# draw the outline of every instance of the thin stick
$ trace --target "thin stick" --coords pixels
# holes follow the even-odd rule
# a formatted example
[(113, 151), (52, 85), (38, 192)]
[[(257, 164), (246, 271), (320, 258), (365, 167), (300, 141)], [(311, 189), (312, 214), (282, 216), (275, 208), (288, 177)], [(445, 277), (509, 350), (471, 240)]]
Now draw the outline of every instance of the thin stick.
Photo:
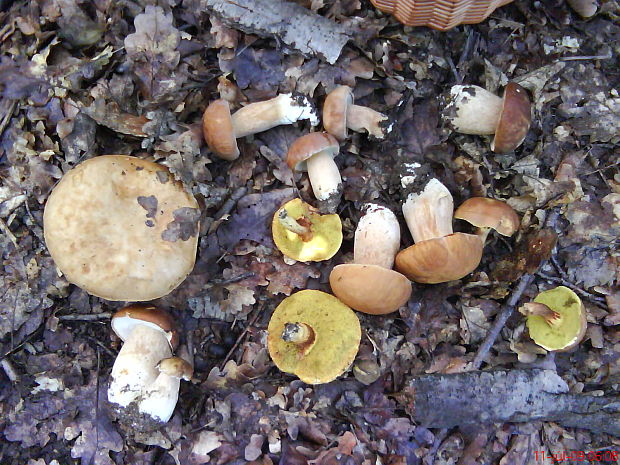
[(112, 314), (111, 312), (99, 312), (101, 313), (87, 314), (73, 314), (61, 315), (57, 316), (59, 320), (72, 321), (96, 321), (103, 320), (111, 318)]
[(235, 343), (231, 348), (224, 359), (220, 365), (220, 370), (223, 370), (225, 365), (230, 359), (235, 351), (241, 343), (245, 337), (250, 327), (254, 325), (258, 318), (262, 313), (265, 306), (266, 305), (262, 304), (253, 317), (251, 321), (249, 321), (242, 333), (238, 337)]
[(606, 306), (606, 299), (603, 297), (597, 296), (591, 293), (580, 288), (568, 280), (547, 275), (541, 272), (535, 273), (542, 278), (549, 281), (566, 286), (573, 290), (576, 293), (598, 304)]

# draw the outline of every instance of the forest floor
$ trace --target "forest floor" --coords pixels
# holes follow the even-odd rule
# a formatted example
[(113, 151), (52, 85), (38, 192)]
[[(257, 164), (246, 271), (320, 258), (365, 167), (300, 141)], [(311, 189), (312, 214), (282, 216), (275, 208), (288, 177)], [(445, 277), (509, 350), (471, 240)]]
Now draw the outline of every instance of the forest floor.
[[(596, 16), (584, 21), (561, 0), (518, 0), (497, 10), (482, 24), (459, 26), (447, 32), (405, 27), (364, 0), (297, 0), (301, 5), (334, 22), (351, 37), (334, 64), (311, 54), (303, 57), (279, 38), (244, 33), (210, 15), (205, 0), (45, 0), (0, 2), (0, 251), (0, 461), (1, 465), (270, 463), (293, 464), (550, 464), (544, 455), (598, 452), (588, 463), (617, 463), (620, 438), (542, 421), (471, 426), (443, 429), (420, 424), (401, 394), (412, 376), (468, 372), (490, 328), (523, 275), (533, 274), (517, 297), (522, 303), (557, 285), (569, 286), (583, 298), (589, 326), (582, 344), (567, 353), (548, 354), (529, 339), (523, 317), (514, 311), (489, 351), (482, 354), (481, 370), (543, 367), (557, 371), (573, 393), (604, 395), (616, 392), (620, 377), (620, 308), (618, 236), (620, 229), (620, 65), (620, 8), (617, 0), (604, 0)], [(110, 315), (124, 304), (99, 299), (68, 283), (57, 271), (43, 240), (43, 211), (48, 194), (63, 174), (83, 160), (102, 154), (130, 154), (162, 162), (193, 192), (202, 210), (198, 258), (193, 272), (174, 292), (154, 302), (173, 313), (182, 331), (181, 342), (195, 365), (194, 381), (183, 383), (174, 417), (162, 430), (146, 433), (128, 430), (110, 417), (105, 398), (110, 371), (121, 344), (110, 328)], [(455, 206), (474, 195), (506, 200), (521, 216), (521, 228), (511, 239), (490, 234), (480, 266), (464, 279), (436, 285), (415, 284), (409, 304), (389, 316), (359, 315), (363, 335), (357, 361), (375, 362), (381, 374), (367, 387), (348, 372), (329, 384), (310, 386), (276, 368), (266, 350), (266, 329), (272, 312), (282, 299), (303, 288), (330, 292), (328, 277), (334, 265), (352, 259), (353, 234), (365, 202), (389, 206), (401, 219), (403, 247), (413, 244), (400, 212), (407, 190), (402, 178), (421, 166), (424, 178), (439, 178), (454, 196)], [(204, 144), (199, 128), (202, 112), (224, 87), (238, 106), (288, 92), (302, 93), (320, 110), (326, 94), (341, 83), (353, 87), (356, 103), (387, 113), (395, 125), (385, 142), (353, 132), (337, 156), (345, 190), (338, 211), (343, 221), (344, 243), (335, 257), (324, 262), (287, 264), (271, 240), (271, 216), (283, 202), (296, 196), (314, 202), (307, 175), (293, 174), (283, 160), (292, 141), (311, 130), (307, 122), (278, 127), (239, 141), (242, 156), (231, 162), (217, 159)], [(489, 151), (489, 138), (454, 134), (441, 123), (439, 96), (458, 83), (476, 84), (498, 93), (509, 80), (522, 84), (533, 99), (533, 123), (521, 148), (500, 156)], [(551, 214), (557, 245), (538, 258), (527, 249)]]

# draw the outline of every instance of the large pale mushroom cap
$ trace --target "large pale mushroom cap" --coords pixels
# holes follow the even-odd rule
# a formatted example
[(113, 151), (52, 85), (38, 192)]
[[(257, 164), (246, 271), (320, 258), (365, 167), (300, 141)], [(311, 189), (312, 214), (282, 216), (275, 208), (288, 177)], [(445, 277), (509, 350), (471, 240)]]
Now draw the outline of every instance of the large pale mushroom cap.
[(196, 200), (180, 183), (175, 181), (167, 168), (152, 162), (124, 155), (106, 155), (87, 160), (65, 174), (49, 197), (44, 214), (44, 232), (46, 244), (56, 264), (70, 282), (99, 297), (117, 301), (148, 301), (167, 294), (179, 285), (192, 270), (197, 249), (200, 213)]
[[(268, 348), (271, 358), (280, 370), (297, 375), (301, 380), (309, 384), (327, 383), (339, 376), (351, 365), (358, 351), (361, 337), (361, 328), (358, 318), (352, 310), (335, 297), (317, 290), (302, 290), (283, 300), (273, 313), (268, 328)], [(293, 342), (287, 342), (281, 338), (288, 323), (298, 323), (306, 325), (313, 331), (312, 338), (305, 344), (297, 344)]]

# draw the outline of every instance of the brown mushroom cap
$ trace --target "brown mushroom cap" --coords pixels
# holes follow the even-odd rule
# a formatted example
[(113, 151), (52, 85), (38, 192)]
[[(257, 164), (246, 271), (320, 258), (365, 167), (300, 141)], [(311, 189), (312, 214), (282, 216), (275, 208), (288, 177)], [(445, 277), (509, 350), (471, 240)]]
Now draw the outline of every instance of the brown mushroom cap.
[(395, 268), (413, 281), (421, 283), (435, 284), (460, 279), (474, 270), (479, 264), (482, 256), (483, 242), (478, 236), (464, 233), (456, 233), (441, 237), (423, 241), (415, 244), (400, 252), (395, 259)]
[(333, 156), (337, 155), (339, 151), (339, 145), (337, 140), (330, 134), (323, 132), (315, 132), (303, 136), (295, 140), (291, 145), (288, 151), (286, 161), (291, 170), (296, 171), (307, 171), (306, 160), (318, 153), (325, 150)]
[(339, 86), (329, 93), (324, 102), (323, 111), (323, 125), (326, 131), (340, 141), (346, 140), (348, 134), (347, 127), (347, 113), (349, 106), (353, 104), (353, 95), (350, 87), (346, 86)]
[[(295, 374), (303, 381), (309, 384), (327, 383), (344, 373), (354, 360), (358, 350), (361, 337), (361, 328), (358, 317), (352, 310), (334, 296), (317, 290), (302, 290), (283, 300), (275, 310), (269, 322), (267, 342), (270, 355), (277, 367), (282, 371)], [(282, 337), (286, 326), (291, 323), (304, 325), (312, 330), (313, 339), (311, 345), (285, 341)]]
[(513, 82), (509, 82), (504, 89), (503, 104), (502, 110), (491, 146), (492, 151), (498, 153), (504, 153), (509, 152), (517, 148), (522, 143), (526, 136), (531, 124), (531, 104), (527, 93), (525, 89), (519, 85)]
[(412, 285), (408, 278), (398, 272), (377, 265), (355, 264), (343, 264), (335, 266), (329, 276), (330, 285), (334, 294), (343, 302), (352, 308), (365, 313), (378, 315), (394, 312), (408, 301), (412, 291)]
[(165, 335), (169, 342), (172, 350), (175, 350), (178, 345), (179, 338), (175, 323), (171, 315), (167, 312), (152, 305), (144, 304), (134, 304), (125, 307), (115, 313), (112, 318), (111, 322), (111, 326), (116, 335), (125, 342), (136, 326), (145, 325), (153, 329), (162, 331)]
[(240, 155), (235, 135), (231, 114), (229, 102), (223, 99), (219, 99), (210, 103), (204, 112), (202, 121), (203, 129), (203, 133), (208, 146), (218, 156), (226, 160), (235, 160)]
[(466, 200), (456, 211), (454, 215), (455, 218), (464, 220), (479, 228), (491, 228), (495, 230), (500, 234), (504, 236), (511, 236), (518, 230), (520, 223), (517, 213), (506, 203), (495, 199), (480, 197), (473, 197)]
[(185, 190), (182, 184), (176, 181), (166, 167), (152, 162), (124, 155), (106, 155), (87, 160), (66, 173), (48, 198), (44, 214), (44, 232), (46, 244), (56, 264), (70, 282), (101, 298), (120, 301), (146, 301), (155, 299), (167, 294), (177, 287), (193, 269), (197, 249), (200, 212), (195, 198)]

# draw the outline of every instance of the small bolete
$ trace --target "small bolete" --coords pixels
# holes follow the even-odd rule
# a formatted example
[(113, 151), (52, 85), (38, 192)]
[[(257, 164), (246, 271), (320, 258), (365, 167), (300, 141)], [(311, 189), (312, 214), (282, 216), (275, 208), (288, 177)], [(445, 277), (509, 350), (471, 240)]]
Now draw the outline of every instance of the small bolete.
[(396, 269), (413, 281), (432, 284), (460, 279), (474, 270), (482, 259), (483, 241), (476, 235), (461, 233), (453, 233), (452, 223), (453, 207), (453, 198), (447, 188), (437, 179), (431, 179), (420, 194), (411, 193), (403, 205), (403, 213), (414, 241), (413, 245), (399, 252), (396, 258)]
[(339, 169), (333, 158), (339, 153), (339, 145), (337, 140), (328, 133), (315, 132), (303, 136), (295, 140), (289, 148), (286, 161), (292, 171), (307, 171), (314, 194), (319, 203), (319, 209), (323, 212), (334, 213), (340, 201), (342, 187)]
[(497, 153), (506, 153), (514, 150), (523, 142), (531, 124), (531, 104), (525, 88), (511, 81), (505, 87), (503, 97), (499, 97), (478, 86), (472, 85), (456, 85), (451, 88), (447, 103), (442, 113), (444, 121), (455, 131), (460, 133), (478, 135), (495, 135), (491, 145), (491, 150)]
[(312, 126), (317, 126), (318, 120), (315, 109), (306, 97), (289, 94), (281, 94), (276, 97), (266, 101), (252, 103), (243, 107), (231, 115), (229, 101), (222, 99), (214, 100), (204, 112), (202, 121), (204, 137), (210, 149), (219, 157), (226, 160), (234, 160), (240, 155), (236, 139), (262, 132), (280, 125), (292, 124), (300, 120), (306, 119), (310, 120)]
[(47, 247), (55, 263), (69, 281), (96, 296), (113, 301), (147, 301), (166, 295), (179, 285), (193, 269), (198, 241), (200, 210), (194, 197), (174, 178), (167, 168), (156, 163), (125, 155), (104, 155), (83, 162), (65, 174), (49, 196), (44, 213), (44, 234)]
[(478, 228), (478, 234), (484, 242), (491, 229), (494, 230), (500, 234), (507, 237), (511, 236), (519, 229), (520, 221), (518, 216), (514, 209), (504, 202), (495, 199), (480, 197), (473, 197), (466, 200), (455, 212), (454, 218), (464, 220)]
[(598, 9), (598, 5), (596, 0), (567, 0), (568, 3), (574, 11), (584, 18), (588, 18), (594, 15)]
[(281, 206), (273, 216), (272, 225), (272, 236), (277, 247), (285, 256), (301, 262), (327, 260), (334, 256), (339, 249), (343, 240), (341, 218), (336, 214), (321, 214), (310, 205), (297, 198), (290, 201)]
[(535, 343), (549, 351), (566, 351), (578, 345), (582, 340), (587, 328), (586, 310), (577, 294), (567, 287), (561, 286), (539, 293), (534, 301), (523, 305), (519, 308), (519, 312), (527, 317), (527, 325), (530, 336)]
[(122, 309), (113, 316), (111, 324), (115, 333), (124, 343), (112, 368), (110, 385), (108, 389), (108, 399), (121, 421), (128, 426), (142, 430), (150, 430), (167, 422), (171, 417), (178, 399), (180, 379), (190, 380), (193, 370), (189, 363), (178, 357), (173, 357), (173, 352), (178, 344), (178, 334), (172, 317), (166, 312), (151, 305), (135, 304)]
[(281, 371), (294, 374), (304, 382), (310, 384), (328, 383), (344, 373), (354, 360), (358, 350), (361, 338), (361, 328), (358, 318), (352, 310), (334, 296), (317, 290), (302, 290), (284, 299), (275, 310), (268, 325), (268, 350), (273, 361)]
[(352, 89), (344, 85), (340, 85), (330, 92), (325, 99), (323, 109), (323, 124), (326, 131), (340, 141), (344, 141), (347, 137), (348, 133), (348, 129), (358, 132), (366, 132), (371, 136), (378, 139), (384, 139), (386, 135), (390, 132), (392, 127), (388, 122), (387, 116), (368, 107), (360, 106), (353, 103), (354, 99)]
[(330, 273), (330, 285), (334, 294), (342, 301), (353, 309), (370, 314), (387, 314), (395, 311), (408, 301), (412, 291), (412, 285), (407, 277), (392, 269), (395, 257), (400, 245), (400, 226), (396, 217), (392, 211), (385, 207), (374, 204), (367, 204), (365, 213), (360, 220), (355, 232), (354, 253), (353, 263), (337, 265)]

